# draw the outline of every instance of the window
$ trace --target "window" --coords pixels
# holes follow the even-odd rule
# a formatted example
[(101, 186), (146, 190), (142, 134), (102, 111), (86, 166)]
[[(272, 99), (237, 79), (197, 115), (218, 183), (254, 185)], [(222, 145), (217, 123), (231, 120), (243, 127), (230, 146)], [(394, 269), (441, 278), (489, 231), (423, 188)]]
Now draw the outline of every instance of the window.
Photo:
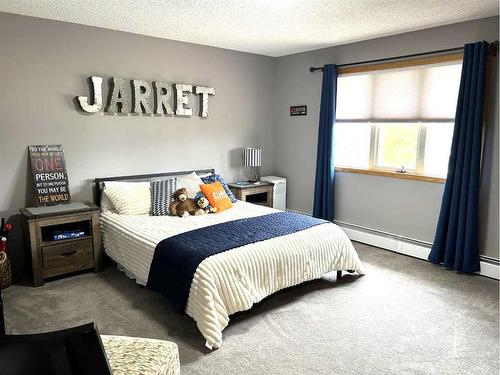
[(414, 176), (433, 176), (443, 179), (446, 175), (453, 131), (455, 111), (460, 81), (462, 55), (455, 54), (416, 60), (409, 60), (390, 63), (340, 69), (337, 87), (337, 119), (335, 129), (335, 166), (353, 171), (374, 171), (392, 173), (402, 172)]

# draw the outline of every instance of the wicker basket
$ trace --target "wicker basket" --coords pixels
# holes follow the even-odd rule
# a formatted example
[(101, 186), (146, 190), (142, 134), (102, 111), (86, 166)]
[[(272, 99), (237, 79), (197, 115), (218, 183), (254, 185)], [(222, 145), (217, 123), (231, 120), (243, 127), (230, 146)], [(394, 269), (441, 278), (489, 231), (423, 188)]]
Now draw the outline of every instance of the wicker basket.
[(12, 270), (11, 263), (7, 254), (6, 252), (0, 251), (0, 288), (3, 289), (8, 287), (13, 284), (12, 283)]

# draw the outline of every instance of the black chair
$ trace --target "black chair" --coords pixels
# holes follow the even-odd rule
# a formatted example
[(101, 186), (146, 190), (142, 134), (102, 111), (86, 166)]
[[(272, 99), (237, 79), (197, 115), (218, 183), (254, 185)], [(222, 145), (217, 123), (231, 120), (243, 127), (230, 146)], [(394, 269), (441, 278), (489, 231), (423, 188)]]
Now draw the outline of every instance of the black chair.
[(84, 325), (59, 331), (45, 333), (25, 335), (0, 335), (0, 374), (5, 375), (106, 375), (112, 374), (97, 328), (93, 322)]

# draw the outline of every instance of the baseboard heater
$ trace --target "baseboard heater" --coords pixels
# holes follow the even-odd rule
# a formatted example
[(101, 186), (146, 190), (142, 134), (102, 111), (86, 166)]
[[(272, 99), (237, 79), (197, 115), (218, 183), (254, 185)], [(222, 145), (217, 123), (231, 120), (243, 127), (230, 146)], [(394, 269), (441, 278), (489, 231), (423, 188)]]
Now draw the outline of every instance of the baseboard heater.
[[(433, 243), (412, 238), (358, 225), (338, 220), (333, 221), (344, 230), (351, 240), (367, 244), (421, 259), (426, 260)], [(491, 257), (480, 255), (480, 262), (481, 270), (478, 274), (496, 279), (500, 279), (500, 260)]]

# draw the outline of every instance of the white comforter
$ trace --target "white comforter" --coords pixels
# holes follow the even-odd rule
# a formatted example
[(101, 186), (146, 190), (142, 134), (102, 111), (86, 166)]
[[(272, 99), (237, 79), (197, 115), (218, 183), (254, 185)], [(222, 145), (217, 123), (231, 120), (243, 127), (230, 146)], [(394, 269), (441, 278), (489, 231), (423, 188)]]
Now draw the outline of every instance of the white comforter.
[[(250, 309), (253, 304), (281, 289), (321, 277), (327, 273), (336, 270), (353, 270), (362, 275), (361, 262), (351, 242), (345, 233), (335, 224), (328, 223), (319, 225), (291, 234), (251, 244), (217, 254), (206, 259), (198, 266), (192, 282), (186, 309), (186, 313), (194, 319), (209, 348), (219, 348), (222, 343), (222, 331), (228, 324), (230, 315), (236, 312)], [(143, 215), (131, 216), (119, 215), (110, 211), (103, 212), (101, 216), (102, 235), (106, 253), (113, 259), (126, 274), (140, 284), (146, 284), (156, 245), (162, 240), (171, 236), (205, 226), (246, 217), (258, 216), (278, 211), (269, 208), (238, 201), (232, 209), (216, 214), (180, 218), (167, 216), (156, 217)]]

